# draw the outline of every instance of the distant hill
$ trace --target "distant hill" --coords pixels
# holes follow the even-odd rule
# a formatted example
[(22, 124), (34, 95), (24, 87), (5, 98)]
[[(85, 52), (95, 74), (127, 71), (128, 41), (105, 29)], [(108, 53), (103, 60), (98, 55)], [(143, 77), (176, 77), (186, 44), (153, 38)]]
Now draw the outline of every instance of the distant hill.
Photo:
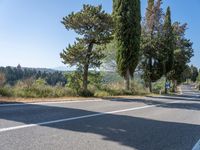
[(75, 67), (65, 66), (60, 66), (58, 67), (52, 68), (53, 70), (62, 71), (73, 71), (77, 69)]

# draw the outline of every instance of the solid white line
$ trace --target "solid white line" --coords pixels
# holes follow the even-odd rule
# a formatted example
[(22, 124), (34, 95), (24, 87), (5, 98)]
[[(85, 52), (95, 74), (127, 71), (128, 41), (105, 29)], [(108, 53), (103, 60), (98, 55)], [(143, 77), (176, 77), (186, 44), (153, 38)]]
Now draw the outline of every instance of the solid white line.
[(192, 150), (200, 150), (200, 139), (195, 145)]
[(90, 102), (94, 102), (105, 101), (101, 99), (96, 99), (98, 100), (81, 100), (69, 101), (65, 101), (51, 102), (44, 102), (30, 103), (21, 103), (7, 104), (0, 104), (0, 107), (15, 106), (21, 106), (30, 105), (34, 105), (49, 104), (58, 104), (71, 103), (75, 103)]
[(15, 130), (25, 128), (34, 127), (42, 125), (55, 124), (53, 123), (67, 122), (69, 121), (82, 119), (89, 118), (93, 117), (100, 116), (108, 114), (114, 114), (118, 113), (125, 112), (133, 111), (143, 109), (154, 107), (155, 107), (168, 104), (171, 103), (176, 103), (181, 101), (174, 101), (172, 102), (171, 102), (163, 104), (151, 105), (139, 107), (136, 107), (127, 109), (112, 111), (106, 112), (102, 112), (88, 115), (75, 117), (62, 119), (50, 121), (33, 124), (30, 124), (18, 126), (5, 128), (0, 129), (0, 133), (3, 132)]

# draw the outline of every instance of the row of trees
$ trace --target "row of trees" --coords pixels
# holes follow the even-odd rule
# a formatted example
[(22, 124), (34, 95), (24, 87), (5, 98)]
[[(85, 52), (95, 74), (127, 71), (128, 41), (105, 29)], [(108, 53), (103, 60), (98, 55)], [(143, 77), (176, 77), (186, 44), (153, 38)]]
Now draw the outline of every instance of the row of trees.
[(31, 79), (31, 78), (36, 80), (39, 79), (44, 79), (47, 83), (48, 84), (54, 86), (58, 84), (62, 85), (64, 86), (67, 82), (66, 78), (64, 74), (64, 73), (56, 71), (52, 72), (38, 71), (37, 69), (33, 69), (23, 68), (19, 65), (16, 67), (0, 67), (0, 85), (8, 84), (10, 85), (14, 85), (20, 80), (24, 80)]
[[(60, 55), (64, 64), (69, 64), (77, 67), (82, 76), (82, 88), (84, 91), (88, 91), (87, 87), (88, 83), (88, 73), (89, 69), (95, 70), (100, 67), (102, 63), (102, 59), (106, 58), (105, 60), (111, 64), (116, 66), (118, 72), (125, 80), (125, 87), (128, 91), (130, 87), (130, 81), (133, 77), (137, 67), (142, 74), (146, 86), (149, 87), (150, 92), (152, 92), (152, 82), (155, 82), (164, 76), (168, 82), (168, 80), (172, 80), (175, 86), (183, 81), (183, 72), (187, 69), (187, 65), (193, 55), (192, 42), (184, 36), (187, 28), (187, 24), (182, 24), (178, 22), (171, 22), (171, 11), (169, 6), (165, 13), (162, 8), (162, 0), (148, 0), (148, 8), (147, 6), (145, 17), (141, 20), (140, 0), (113, 0), (113, 13), (111, 15), (102, 10), (102, 6), (98, 6), (84, 5), (82, 10), (76, 13), (73, 12), (67, 16), (63, 18), (62, 22), (67, 30), (74, 30), (79, 35), (73, 45), (69, 45)], [(108, 52), (107, 48), (111, 48), (113, 52), (109, 53), (104, 52)], [(111, 60), (108, 59), (107, 54), (110, 56)]]
[(188, 83), (189, 80), (193, 82), (196, 82), (198, 79), (199, 74), (200, 70), (198, 70), (198, 68), (192, 65), (190, 66), (186, 66), (186, 68), (182, 74), (182, 81), (187, 81)]
[(156, 2), (153, 0), (148, 0), (148, 5), (145, 17), (142, 24), (142, 39), (141, 43), (142, 57), (141, 67), (143, 71), (143, 77), (150, 91), (152, 91), (152, 87), (151, 83), (156, 81), (160, 79), (163, 75), (166, 79), (166, 83), (169, 79), (173, 81), (173, 86), (174, 84), (176, 88), (176, 84), (182, 82), (182, 74), (187, 67), (187, 65), (190, 61), (190, 60), (193, 55), (192, 43), (185, 36), (185, 32), (187, 28), (187, 24), (182, 25), (178, 22), (172, 23), (171, 18), (171, 11), (169, 6), (164, 14), (161, 4), (162, 6), (162, 0), (157, 0)]

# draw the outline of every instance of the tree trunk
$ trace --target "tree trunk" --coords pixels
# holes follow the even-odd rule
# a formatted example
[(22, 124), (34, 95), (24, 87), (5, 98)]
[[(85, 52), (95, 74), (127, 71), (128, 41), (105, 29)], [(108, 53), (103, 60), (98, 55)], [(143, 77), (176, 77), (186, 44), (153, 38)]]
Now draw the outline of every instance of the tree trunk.
[(83, 74), (83, 91), (87, 91), (88, 79), (88, 65), (87, 63), (84, 67)]
[(164, 60), (163, 63), (163, 74), (165, 78), (165, 86), (164, 84), (165, 88), (165, 94), (168, 94), (168, 90), (166, 86), (167, 82), (167, 78), (166, 69), (166, 60)]
[(88, 46), (86, 57), (86, 61), (84, 65), (84, 66), (83, 70), (84, 68), (83, 73), (83, 88), (82, 86), (83, 90), (83, 91), (87, 91), (88, 90), (87, 86), (88, 88), (88, 72), (90, 60), (91, 54), (93, 47), (93, 43), (90, 43)]
[(128, 68), (126, 72), (125, 83), (125, 88), (126, 90), (130, 90), (130, 72)]
[(152, 93), (152, 83), (150, 79), (149, 83), (148, 87), (149, 85), (149, 92)]
[(148, 84), (149, 88), (150, 93), (154, 92), (152, 90), (152, 82), (151, 78), (152, 74), (152, 57), (150, 55), (149, 64), (149, 69), (150, 73), (149, 77), (150, 75), (149, 80), (149, 86)]
[(172, 80), (173, 83), (172, 92), (175, 92), (173, 93), (177, 92), (177, 81), (176, 80)]

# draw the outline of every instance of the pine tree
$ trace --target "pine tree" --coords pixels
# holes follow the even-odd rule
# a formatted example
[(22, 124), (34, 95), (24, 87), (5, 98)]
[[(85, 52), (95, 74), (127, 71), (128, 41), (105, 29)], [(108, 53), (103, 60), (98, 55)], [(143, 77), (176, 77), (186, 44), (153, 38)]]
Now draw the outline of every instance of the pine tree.
[(97, 6), (97, 7), (89, 5), (83, 5), (83, 9), (80, 11), (76, 13), (73, 12), (67, 16), (63, 18), (62, 24), (64, 24), (65, 28), (68, 30), (74, 30), (79, 36), (74, 44), (75, 45), (69, 45), (60, 55), (63, 60), (64, 65), (65, 64), (69, 64), (72, 66), (76, 66), (80, 69), (81, 67), (82, 73), (83, 82), (82, 89), (83, 87), (83, 92), (87, 92), (88, 78), (88, 72), (89, 68), (93, 68), (100, 67), (101, 63), (101, 59), (103, 58), (103, 55), (100, 49), (95, 48), (95, 45), (100, 45), (108, 43), (112, 38), (111, 36), (113, 28), (113, 21), (111, 15), (106, 13), (102, 10), (102, 6)]
[(133, 77), (133, 74), (138, 64), (139, 59), (140, 47), (141, 26), (140, 21), (141, 21), (140, 0), (113, 0), (113, 14), (115, 22), (115, 38), (117, 45), (117, 68), (119, 73), (125, 80), (126, 85), (125, 85), (127, 90), (129, 90), (130, 86), (130, 77)]

